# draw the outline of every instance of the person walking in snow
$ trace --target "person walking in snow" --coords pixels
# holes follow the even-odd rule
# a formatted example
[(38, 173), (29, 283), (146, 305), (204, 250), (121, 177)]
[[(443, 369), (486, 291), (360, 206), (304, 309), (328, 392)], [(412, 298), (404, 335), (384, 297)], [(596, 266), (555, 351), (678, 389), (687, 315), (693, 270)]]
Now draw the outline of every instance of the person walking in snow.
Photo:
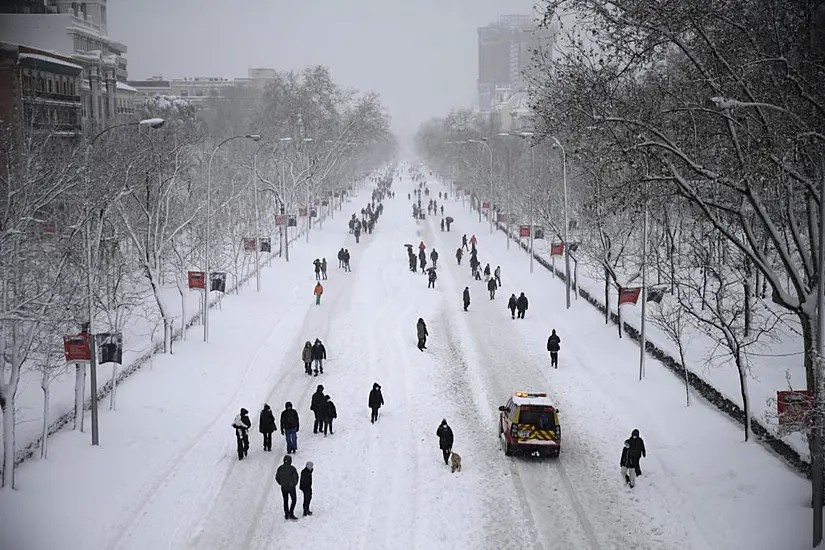
[(297, 411), (293, 407), (292, 402), (286, 402), (284, 411), (282, 411), (280, 419), (281, 428), (281, 432), (285, 437), (287, 448), (287, 453), (295, 453), (297, 450), (297, 433), (299, 430), (299, 419)]
[(498, 287), (501, 287), (501, 280), (500, 276), (501, 274), (501, 270), (500, 266), (497, 266), (494, 272), (494, 276)]
[(338, 253), (337, 256), (339, 263), (339, 268), (342, 268), (343, 266), (343, 252), (344, 250), (345, 249), (341, 248)]
[(313, 262), (315, 274), (316, 276), (316, 280), (319, 281), (321, 277), (321, 264), (320, 260), (316, 258)]
[(470, 244), (471, 244), (473, 248), (475, 248), (477, 244), (477, 239), (475, 235), (472, 235), (471, 239), (470, 240)]
[(514, 293), (512, 293), (510, 298), (509, 298), (507, 306), (509, 310), (510, 308), (512, 320), (516, 318), (517, 300), (517, 299)]
[(246, 408), (241, 408), (239, 413), (235, 418), (232, 424), (232, 426), (235, 430), (238, 458), (241, 460), (248, 455), (249, 444), (248, 431), (251, 426), (251, 421), (248, 416), (248, 412)]
[(321, 262), (321, 270), (322, 278), (323, 280), (327, 280), (327, 262), (325, 258), (326, 257), (324, 257)]
[[(440, 222), (440, 228), (443, 233), (445, 229), (445, 221), (443, 217)], [(442, 208), (443, 210), (443, 207)], [(442, 213), (443, 215), (443, 212)]]
[(285, 519), (290, 520), (298, 520), (294, 513), (297, 498), (296, 491), (296, 487), (299, 482), (299, 476), (297, 470), (292, 464), (292, 456), (286, 455), (283, 460), (283, 464), (279, 466), (276, 472), (275, 479), (276, 483), (280, 486), (282, 494)]
[(518, 313), (517, 318), (524, 319), (525, 313), (528, 308), (528, 300), (523, 292), (522, 292), (518, 298), (516, 302)]
[(454, 440), (453, 432), (447, 423), (446, 419), (443, 419), (437, 430), (436, 435), (439, 439), (439, 447), (442, 452), (444, 462), (447, 464), (450, 456)]
[(461, 265), (461, 261), (463, 256), (462, 248), (459, 247), (456, 252), (456, 257), (458, 266), (459, 265)]
[(487, 280), (489, 279), (491, 275), (491, 271), (489, 263), (487, 263), (485, 267), (483, 272), (485, 280)]
[(272, 410), (268, 404), (264, 404), (263, 408), (259, 416), (259, 431), (263, 436), (263, 447), (264, 451), (272, 451), (272, 434), (277, 428)]
[(425, 274), (426, 262), (427, 264), (426, 254), (422, 248), (419, 253), (419, 259), (420, 267), (422, 274)]
[(623, 447), (620, 462), (621, 474), (627, 484), (629, 484), (631, 488), (635, 487), (636, 477), (636, 468), (638, 465), (638, 461), (631, 450), (630, 440), (626, 440)]
[(423, 252), (426, 248), (426, 247), (422, 240), (421, 242), (420, 240), (419, 248), (418, 246), (420, 252)]
[(334, 434), (333, 429), (333, 421), (337, 416), (337, 410), (329, 395), (324, 395), (324, 403), (322, 404), (323, 418), (323, 432), (325, 437), (329, 431), (329, 434)]
[(465, 286), (462, 297), (463, 297), (463, 302), (464, 312), (468, 311), (468, 308), (470, 304), (470, 295), (469, 288)]
[[(556, 330), (553, 329), (548, 339), (547, 344), (547, 349), (550, 353), (551, 361), (551, 366), (557, 369), (558, 367), (558, 353), (560, 349), (560, 337), (556, 334)], [(636, 433), (638, 434), (638, 430)]]
[(316, 298), (316, 305), (320, 304), (321, 297), (323, 293), (324, 289), (320, 282), (318, 282), (315, 287), (314, 290), (314, 294)]
[(305, 467), (301, 472), (300, 476), (299, 489), (301, 490), (303, 498), (303, 516), (311, 516), (310, 504), (312, 499), (312, 476), (314, 469), (314, 465), (312, 461), (308, 461)]
[(467, 235), (465, 233), (462, 237), (462, 248), (463, 248), (469, 251)]
[(308, 375), (312, 375), (312, 344), (310, 341), (306, 341), (304, 348), (302, 349), (301, 358), (304, 364), (305, 372)]
[(351, 256), (348, 250), (349, 249), (344, 249), (344, 251), (343, 255), (345, 271), (347, 272), (351, 272), (351, 267), (350, 262)]
[(417, 346), (419, 350), (423, 352), (424, 349), (426, 349), (426, 341), (428, 334), (427, 328), (423, 319), (424, 318), (419, 318), (416, 326), (418, 342)]
[(324, 389), (324, 385), (318, 385), (316, 391), (312, 396), (310, 409), (314, 414), (315, 418), (313, 428), (313, 433), (316, 434), (323, 430), (323, 417)]
[(631, 437), (627, 440), (630, 444), (630, 449), (635, 459), (635, 472), (637, 476), (641, 476), (642, 474), (640, 467), (640, 460), (642, 457), (646, 457), (646, 451), (644, 441), (639, 435), (639, 429), (634, 429), (631, 434)]
[(433, 268), (437, 268), (437, 261), (439, 257), (439, 255), (435, 249), (434, 248), (431, 252), (430, 257), (432, 261), (433, 265)]
[(497, 288), (496, 279), (491, 277), (488, 281), (487, 286), (490, 296), (491, 301), (495, 298), (495, 293)]
[(368, 405), (371, 410), (371, 423), (375, 423), (378, 419), (380, 407), (384, 405), (384, 401), (381, 390), (381, 386), (377, 383), (374, 383), (369, 395)]
[(437, 275), (436, 270), (433, 266), (427, 270), (428, 274), (428, 288), (435, 288), (435, 282), (437, 279)]
[(314, 376), (318, 376), (320, 369), (320, 373), (323, 373), (323, 362), (326, 358), (326, 350), (320, 339), (316, 339), (311, 351), (311, 356), (314, 363)]

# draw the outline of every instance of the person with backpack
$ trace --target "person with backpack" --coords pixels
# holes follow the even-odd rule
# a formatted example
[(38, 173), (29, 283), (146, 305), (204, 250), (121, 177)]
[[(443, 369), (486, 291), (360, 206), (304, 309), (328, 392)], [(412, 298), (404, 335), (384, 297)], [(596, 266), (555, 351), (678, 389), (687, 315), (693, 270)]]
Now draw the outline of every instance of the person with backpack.
[(443, 419), (437, 430), (436, 435), (439, 439), (439, 447), (442, 452), (444, 462), (447, 464), (450, 456), (454, 440), (453, 432), (447, 423), (446, 419)]
[(285, 402), (285, 408), (281, 414), (280, 420), (281, 428), (281, 433), (285, 436), (288, 454), (297, 452), (297, 433), (299, 430), (299, 419), (297, 411), (293, 407), (292, 402)]
[(326, 350), (320, 339), (316, 339), (314, 345), (312, 346), (311, 353), (312, 360), (314, 361), (314, 376), (318, 376), (320, 370), (320, 373), (323, 373), (323, 362), (326, 358)]
[(310, 409), (314, 414), (314, 418), (313, 433), (316, 434), (323, 430), (323, 417), (324, 389), (324, 385), (318, 385), (316, 391), (312, 396)]
[(310, 341), (306, 341), (303, 350), (302, 348), (301, 359), (304, 363), (305, 373), (308, 375), (312, 375), (312, 344)]
[(381, 386), (377, 383), (374, 383), (371, 391), (370, 391), (368, 404), (371, 411), (371, 423), (375, 423), (378, 419), (379, 408), (384, 405), (384, 401), (381, 390)]
[(232, 426), (235, 430), (238, 458), (241, 460), (248, 455), (249, 444), (248, 431), (251, 426), (251, 421), (248, 416), (248, 410), (242, 407), (239, 414), (235, 418), (232, 424)]
[(556, 334), (556, 330), (554, 328), (551, 334), (548, 339), (547, 344), (547, 349), (550, 353), (551, 361), (551, 366), (557, 369), (558, 367), (558, 353), (560, 349), (560, 337)]
[(333, 429), (333, 422), (336, 417), (337, 419), (337, 410), (329, 395), (324, 395), (324, 402), (322, 406), (323, 416), (323, 432), (326, 437), (328, 430), (330, 434), (334, 434)]
[(312, 461), (308, 461), (305, 467), (301, 472), (300, 476), (299, 489), (301, 490), (303, 497), (303, 516), (311, 516), (310, 503), (312, 499), (312, 476), (314, 469), (314, 465)]
[(277, 468), (275, 477), (275, 481), (281, 488), (284, 509), (285, 519), (290, 520), (298, 520), (294, 513), (297, 498), (296, 491), (296, 487), (299, 482), (299, 478), (297, 470), (292, 464), (292, 456), (286, 455), (283, 459), (283, 464)]
[(524, 319), (525, 313), (528, 308), (528, 300), (523, 292), (522, 292), (518, 298), (516, 302), (516, 306), (518, 313), (516, 318)]
[(264, 404), (263, 408), (259, 416), (259, 431), (263, 436), (263, 447), (264, 451), (272, 451), (272, 434), (277, 428), (272, 410), (268, 404)]
[(434, 267), (430, 267), (432, 268), (427, 269), (428, 275), (428, 288), (435, 288), (435, 283), (437, 279), (437, 275), (436, 270)]
[(426, 349), (426, 341), (428, 334), (427, 328), (423, 318), (419, 318), (416, 327), (418, 342), (417, 346), (419, 350), (423, 352), (424, 349)]

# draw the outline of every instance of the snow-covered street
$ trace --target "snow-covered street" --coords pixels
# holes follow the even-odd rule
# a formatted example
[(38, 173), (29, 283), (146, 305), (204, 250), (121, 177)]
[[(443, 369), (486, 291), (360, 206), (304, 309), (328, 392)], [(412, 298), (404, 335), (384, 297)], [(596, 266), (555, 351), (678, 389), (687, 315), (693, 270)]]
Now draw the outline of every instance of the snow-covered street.
[[(793, 550), (810, 546), (810, 484), (757, 442), (742, 443), (741, 428), (697, 397), (685, 408), (683, 383), (649, 357), (645, 381), (638, 381), (638, 346), (618, 339), (599, 313), (583, 302), (564, 309), (564, 285), (537, 264), (531, 275), (526, 254), (483, 223), (454, 197), (445, 202), (445, 214), (456, 218), (450, 232), (441, 232), (438, 217), (413, 220), (407, 195), (414, 187), (402, 163), (403, 178), (397, 178), (373, 233), (363, 235), (359, 245), (346, 229), (347, 218), (367, 204), (374, 186), (368, 185), (338, 214), (293, 247), (289, 263), (276, 258), (263, 272), (260, 295), (251, 286), (211, 313), (210, 343), (202, 343), (200, 326), (191, 328), (187, 341), (175, 344), (175, 355), (161, 356), (118, 388), (118, 411), (100, 411), (101, 447), (89, 447), (87, 434), (64, 431), (52, 438), (49, 460), (29, 460), (18, 471), (18, 491), (0, 493), (0, 548), (23, 550), (72, 549), (154, 549), (375, 548), (712, 549)], [(505, 457), (498, 436), (498, 409), (517, 391), (546, 392), (558, 406), (564, 437), (560, 458)], [(307, 460), (314, 463), (313, 517), (300, 517), (296, 523), (283, 520), (281, 496), (274, 478), (285, 452), (284, 438), (276, 431), (272, 453), (262, 451), (257, 419), (263, 403), (270, 403), (277, 421), (286, 401), (292, 401), (302, 421), (294, 463), (300, 472)], [(466, 260), (456, 266), (455, 252), (464, 234), (477, 236), (481, 265), (501, 266), (503, 286), (491, 301), (484, 283), (472, 280)], [(630, 490), (618, 473), (622, 442), (638, 427), (648, 449), (636, 488)], [(333, 435), (313, 434), (309, 399), (319, 383), (336, 404), (338, 413)], [(405, 246), (421, 242), (439, 251), (437, 288), (427, 289), (427, 276), (409, 271)], [(463, 471), (453, 474), (442, 462), (435, 431), (444, 417), (455, 432), (454, 450), (463, 457)], [(300, 358), (304, 342), (321, 338), (329, 356), (322, 376), (306, 376)], [(250, 456), (239, 462), (231, 423), (241, 406), (251, 411)], [(314, 305), (312, 260), (323, 257), (330, 263), (321, 305)], [(386, 403), (375, 426), (370, 423), (367, 397), (374, 382), (380, 383)], [(512, 320), (506, 306), (509, 294), (522, 292), (531, 300), (525, 320)], [(553, 328), (562, 338), (559, 369), (551, 369), (544, 343)], [(415, 345), (417, 318), (426, 320), (430, 337), (423, 353)], [(338, 268), (336, 253), (344, 246), (352, 255), (352, 273)], [(466, 313), (460, 304), (463, 287), (469, 287), (473, 300)], [(447, 189), (431, 180), (429, 199)]]

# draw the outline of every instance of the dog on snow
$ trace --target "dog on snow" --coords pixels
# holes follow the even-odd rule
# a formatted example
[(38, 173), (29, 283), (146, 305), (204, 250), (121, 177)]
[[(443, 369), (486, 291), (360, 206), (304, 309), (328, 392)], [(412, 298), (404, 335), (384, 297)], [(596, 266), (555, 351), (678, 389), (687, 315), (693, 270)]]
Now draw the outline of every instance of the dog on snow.
[(452, 452), (450, 457), (451, 465), (451, 473), (455, 473), (456, 471), (461, 472), (462, 465), (462, 461), (461, 456), (454, 452)]

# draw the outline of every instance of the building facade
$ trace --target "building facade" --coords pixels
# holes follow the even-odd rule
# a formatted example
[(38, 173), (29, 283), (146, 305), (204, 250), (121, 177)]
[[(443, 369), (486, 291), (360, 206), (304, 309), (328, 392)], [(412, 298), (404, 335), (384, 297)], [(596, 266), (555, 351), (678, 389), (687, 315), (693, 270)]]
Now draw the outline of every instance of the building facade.
[(91, 131), (119, 121), (118, 82), (125, 83), (127, 78), (126, 46), (109, 38), (107, 34), (107, 0), (68, 1), (64, 0), (49, 0), (46, 13), (16, 13), (0, 14), (0, 35), (6, 40), (71, 58), (71, 62), (83, 68), (80, 90), (82, 105), (81, 114), (85, 128)]
[(19, 139), (31, 134), (63, 138), (78, 138), (82, 135), (81, 100), (81, 75), (84, 69), (68, 57), (54, 54), (46, 51), (15, 44), (0, 42), (0, 122), (4, 132), (11, 132)]
[(504, 15), (497, 22), (478, 29), (478, 76), (477, 85), (479, 110), (483, 113), (493, 112), (498, 97), (507, 96), (527, 90), (526, 72), (530, 67), (533, 51), (540, 48), (551, 48), (555, 32), (538, 28), (532, 16), (518, 15)]

